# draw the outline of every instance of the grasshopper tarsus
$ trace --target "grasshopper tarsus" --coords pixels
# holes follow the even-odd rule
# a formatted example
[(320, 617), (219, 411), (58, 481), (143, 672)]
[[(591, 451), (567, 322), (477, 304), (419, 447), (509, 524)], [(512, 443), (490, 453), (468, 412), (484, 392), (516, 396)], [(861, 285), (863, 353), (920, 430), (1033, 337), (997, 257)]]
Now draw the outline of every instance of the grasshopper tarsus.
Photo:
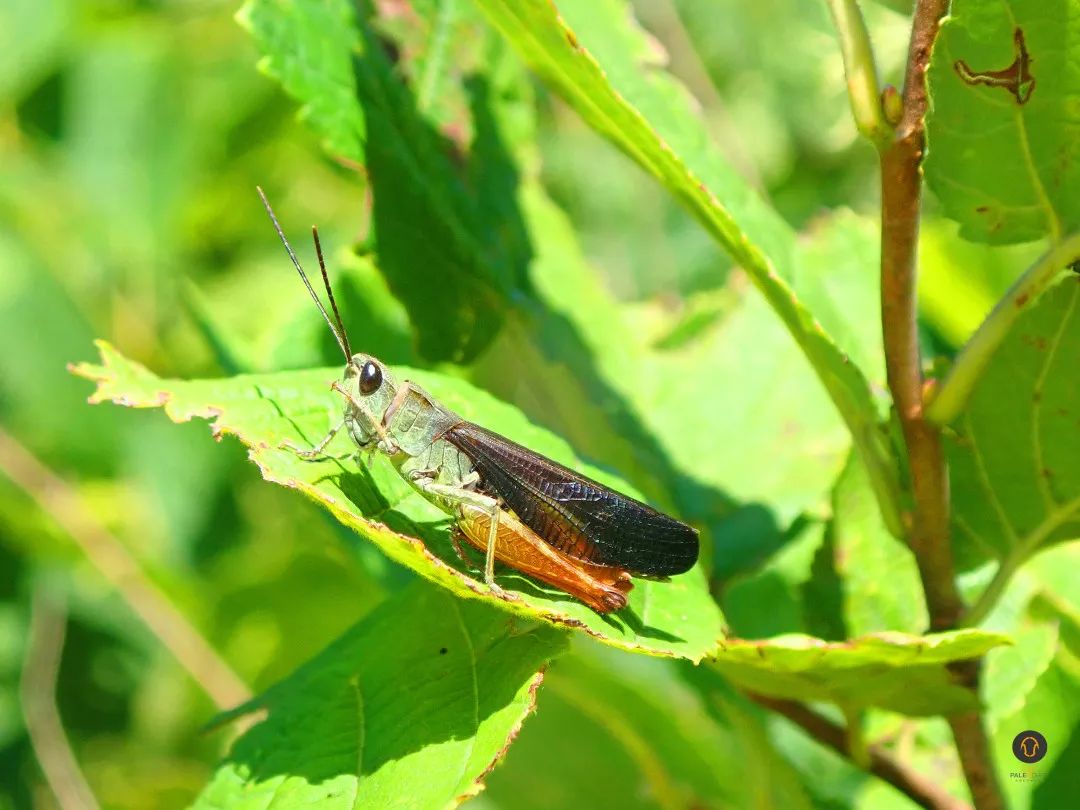
[(489, 594), (494, 597), (506, 601), (513, 601), (514, 597), (511, 597), (507, 591), (493, 581), (489, 583), (485, 583), (489, 589)]
[(306, 461), (320, 461), (329, 457), (315, 448), (303, 448), (289, 440), (285, 440), (277, 445), (278, 449), (288, 450), (298, 457)]
[(327, 435), (314, 446), (310, 448), (303, 448), (295, 444), (290, 439), (285, 439), (278, 445), (279, 449), (288, 449), (301, 458), (308, 461), (319, 461), (334, 457), (323, 452), (332, 440), (345, 424), (344, 420), (329, 431)]
[(450, 540), (455, 553), (466, 569), (473, 573), (478, 573), (483, 570), (482, 566), (478, 566), (472, 558), (466, 553), (464, 548), (461, 543), (462, 535), (459, 529), (455, 528), (450, 533)]

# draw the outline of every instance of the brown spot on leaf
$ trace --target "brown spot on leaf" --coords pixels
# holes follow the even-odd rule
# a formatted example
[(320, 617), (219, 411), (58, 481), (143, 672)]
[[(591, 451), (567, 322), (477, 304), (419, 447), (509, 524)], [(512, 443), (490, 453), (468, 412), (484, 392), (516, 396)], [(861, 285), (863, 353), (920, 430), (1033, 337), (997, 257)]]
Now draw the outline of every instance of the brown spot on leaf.
[(1015, 304), (1016, 307), (1019, 308), (1023, 307), (1029, 299), (1029, 293), (1024, 293), (1017, 297)]
[(1037, 81), (1030, 71), (1031, 58), (1026, 47), (1023, 29), (1017, 27), (1014, 31), (1014, 50), (1016, 55), (1013, 62), (1007, 67), (997, 70), (974, 71), (964, 60), (955, 61), (954, 67), (961, 80), (970, 85), (982, 85), (1004, 89), (1011, 94), (1019, 105), (1023, 105), (1030, 99)]
[(1037, 337), (1034, 342), (1035, 348), (1041, 351), (1045, 351), (1048, 346), (1048, 340), (1044, 337)]
[(990, 210), (990, 206), (986, 205), (980, 205), (974, 209), (976, 213), (981, 214), (987, 214)]

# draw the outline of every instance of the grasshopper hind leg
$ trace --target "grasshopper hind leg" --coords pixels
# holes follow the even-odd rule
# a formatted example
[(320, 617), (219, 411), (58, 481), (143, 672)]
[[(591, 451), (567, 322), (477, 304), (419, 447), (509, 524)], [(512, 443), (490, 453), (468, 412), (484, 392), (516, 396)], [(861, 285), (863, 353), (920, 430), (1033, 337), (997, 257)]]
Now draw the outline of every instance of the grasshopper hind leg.
[(488, 514), (490, 518), (490, 525), (487, 539), (484, 572), (484, 581), (494, 595), (502, 595), (505, 591), (496, 583), (494, 575), (495, 549), (498, 533), (500, 507), (498, 501), (490, 496), (477, 492), (470, 487), (475, 481), (470, 481), (464, 486), (441, 484), (418, 472), (412, 475), (413, 484), (424, 493), (453, 506), (455, 513), (459, 513), (462, 506), (469, 506), (477, 508)]

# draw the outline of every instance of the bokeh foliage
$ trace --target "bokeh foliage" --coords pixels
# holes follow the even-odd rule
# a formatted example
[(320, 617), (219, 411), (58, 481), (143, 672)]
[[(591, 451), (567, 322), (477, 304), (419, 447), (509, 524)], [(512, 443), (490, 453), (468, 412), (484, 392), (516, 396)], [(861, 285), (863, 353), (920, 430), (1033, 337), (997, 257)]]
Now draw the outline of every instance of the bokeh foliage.
[[(104, 807), (186, 806), (209, 781), (203, 802), (219, 807), (250, 779), (272, 792), (315, 784), (351, 795), (350, 767), (399, 796), (413, 766), (447, 776), (431, 783), (435, 804), (468, 793), (537, 700), (537, 708), (475, 806), (561, 806), (596, 792), (596, 802), (624, 806), (908, 806), (906, 800), (749, 701), (736, 685), (862, 711), (868, 735), (923, 773), (964, 795), (941, 722), (909, 716), (948, 708), (955, 693), (903, 695), (903, 684), (943, 685), (940, 662), (989, 649), (999, 637), (970, 630), (937, 645), (940, 658), (903, 673), (926, 642), (920, 587), (908, 553), (883, 520), (865, 452), (891, 454), (877, 309), (874, 155), (851, 126), (838, 54), (824, 4), (785, 0), (728, 5), (720, 25), (711, 1), (638, 2), (635, 20), (620, 1), (561, 3), (571, 40), (541, 2), (505, 4), (459, 0), (364, 3), (254, 0), (235, 19), (233, 2), (14, 0), (0, 9), (0, 337), (0, 424), (57, 471), (227, 660), (272, 709), (213, 774), (231, 739), (198, 731), (214, 707), (95, 571), (59, 524), (0, 473), (0, 808), (48, 803), (20, 710), (19, 680), (35, 593), (66, 604), (67, 632), (58, 684), (59, 708), (78, 759)], [(388, 557), (307, 500), (265, 483), (233, 437), (214, 444), (204, 424), (171, 424), (159, 413), (84, 405), (91, 386), (65, 372), (67, 361), (96, 361), (95, 336), (162, 378), (189, 378), (190, 411), (218, 404), (238, 372), (305, 385), (294, 412), (315, 437), (337, 403), (323, 387), (334, 367), (341, 356), (290, 270), (252, 190), (263, 184), (296, 243), (312, 221), (322, 228), (352, 341), (388, 362), (425, 369), (442, 394), (553, 455), (574, 453), (703, 529), (703, 571), (734, 638), (711, 665), (664, 661), (603, 649), (579, 633), (565, 655), (566, 635), (419, 581), (403, 555)], [(1080, 628), (1076, 544), (1062, 544), (1022, 566), (985, 625), (1018, 641), (989, 653), (986, 694), (997, 764), (1007, 770), (1012, 734), (1032, 726), (1058, 742), (1041, 783), (1008, 785), (1014, 806), (1057, 806), (1077, 790)], [(1041, 245), (990, 251), (964, 241), (932, 201), (923, 232), (923, 343), (950, 358)], [(1064, 348), (1023, 384), (1046, 393), (1046, 419), (1072, 412), (1075, 394), (1051, 368), (1068, 362), (1072, 289), (1050, 294), (985, 378), (958, 433), (958, 454), (1003, 435), (1002, 412), (984, 407), (1017, 389), (1010, 369), (1057, 336)], [(402, 715), (401, 695), (378, 695), (384, 757), (377, 775), (357, 764), (352, 677), (388, 683), (421, 672), (438, 717)], [(1043, 493), (1009, 489), (1009, 447), (988, 476), (961, 478), (958, 521), (992, 520), (979, 487), (1015, 494), (1018, 521), (1040, 519)], [(883, 74), (896, 79), (908, 28), (896, 3), (865, 3)], [(988, 240), (943, 189), (948, 171), (975, 172), (933, 130), (927, 176), (959, 233)], [(964, 583), (976, 596), (989, 580), (986, 558), (1028, 559), (1005, 532), (990, 531), (992, 549), (973, 549)], [(458, 686), (491, 678), (503, 689), (486, 723), (472, 723)], [(753, 242), (740, 270), (714, 240), (740, 247), (725, 211)], [(966, 121), (964, 90), (941, 82), (934, 99)], [(949, 49), (987, 27), (960, 17), (945, 28)], [(462, 629), (483, 654), (461, 659), (445, 638)], [(1063, 471), (1076, 472), (1058, 432), (1044, 445)], [(697, 614), (694, 659), (720, 634)], [(438, 518), (416, 503), (403, 510), (412, 527)], [(297, 742), (281, 759), (265, 759), (266, 740)], [(372, 498), (394, 487), (389, 470), (376, 468)], [(371, 662), (372, 650), (405, 640), (400, 656)], [(461, 628), (423, 622), (426, 613), (445, 619), (460, 604)], [(397, 716), (419, 732), (388, 744)], [(1037, 485), (1068, 502), (1062, 476)], [(714, 193), (712, 199), (677, 170), (680, 161)], [(1052, 35), (1052, 19), (1027, 40), (1032, 49)], [(987, 64), (1003, 66), (1012, 51), (993, 46)], [(944, 47), (934, 68), (954, 80)], [(535, 697), (538, 668), (556, 657)], [(1020, 218), (1018, 236), (1045, 235)], [(1027, 429), (1019, 458), (1035, 459)], [(404, 532), (437, 543), (439, 531)]]

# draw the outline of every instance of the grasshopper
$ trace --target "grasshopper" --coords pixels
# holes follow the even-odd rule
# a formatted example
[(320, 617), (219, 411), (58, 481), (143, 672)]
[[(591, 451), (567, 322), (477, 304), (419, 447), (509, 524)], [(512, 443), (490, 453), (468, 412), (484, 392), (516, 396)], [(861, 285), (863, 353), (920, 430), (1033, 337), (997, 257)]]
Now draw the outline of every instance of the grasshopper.
[(344, 429), (359, 449), (382, 453), (421, 496), (455, 519), (454, 545), (464, 560), (458, 538), (484, 551), (483, 581), (494, 595), (510, 599), (494, 578), (497, 560), (574, 596), (600, 614), (623, 609), (632, 586), (631, 575), (659, 578), (688, 571), (698, 559), (699, 541), (696, 529), (456, 415), (416, 384), (396, 378), (382, 362), (368, 354), (352, 352), (329, 280), (316, 228), (312, 228), (317, 256), (334, 319), (323, 305), (302, 268), (261, 188), (257, 191), (299, 275), (347, 359), (343, 377), (331, 387), (345, 400), (342, 420), (310, 450), (287, 445), (302, 458), (318, 459), (336, 434)]

